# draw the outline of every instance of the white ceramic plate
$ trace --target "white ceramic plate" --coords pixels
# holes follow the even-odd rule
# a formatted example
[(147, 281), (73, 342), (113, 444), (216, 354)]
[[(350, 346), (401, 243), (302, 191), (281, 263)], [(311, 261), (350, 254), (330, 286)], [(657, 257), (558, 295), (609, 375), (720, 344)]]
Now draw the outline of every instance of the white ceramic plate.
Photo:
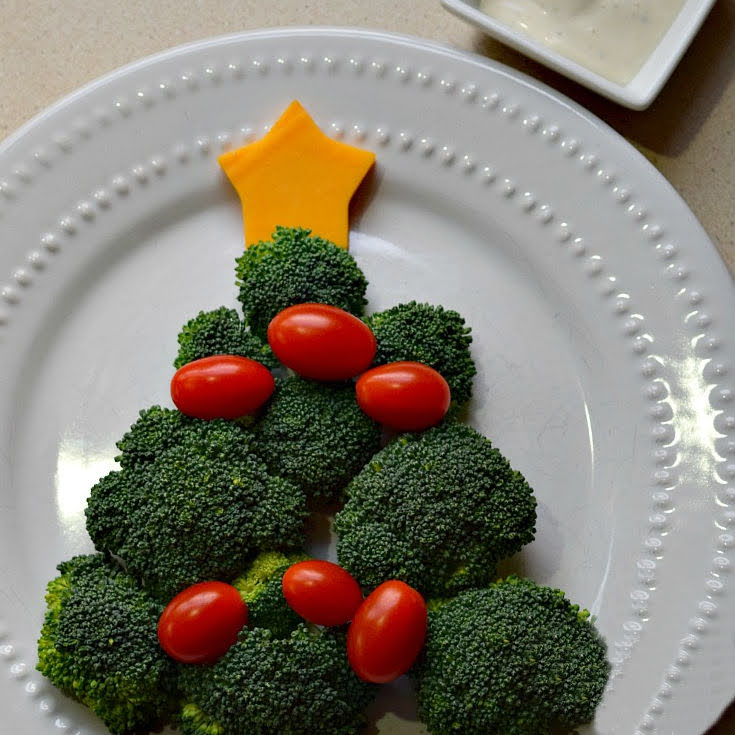
[(441, 0), (444, 7), (510, 46), (545, 65), (610, 99), (633, 109), (644, 109), (650, 105), (668, 79), (714, 4), (715, 0), (686, 0), (674, 21), (633, 78), (626, 84), (616, 83), (587, 67), (568, 58), (542, 42), (525, 35), (480, 9), (479, 0)]
[[(377, 152), (378, 168), (354, 212), (351, 248), (368, 275), (371, 310), (414, 297), (457, 308), (474, 328), (474, 353), (479, 369), (471, 417), (529, 478), (539, 498), (538, 539), (509, 566), (559, 588), (597, 615), (614, 663), (614, 677), (592, 732), (607, 735), (702, 733), (735, 692), (733, 562), (735, 411), (732, 388), (734, 299), (731, 279), (707, 237), (674, 191), (627, 143), (585, 112), (544, 87), (483, 59), (420, 41), (359, 31), (304, 29), (238, 35), (181, 48), (128, 67), (81, 90), (27, 125), (0, 147), (0, 657), (2, 718), (7, 732), (103, 733), (98, 721), (59, 694), (34, 672), (36, 636), (42, 619), (44, 586), (60, 560), (90, 549), (82, 518), (87, 489), (111, 467), (115, 442), (145, 406), (166, 402), (178, 328), (199, 310), (235, 303), (233, 263), (242, 246), (240, 205), (214, 160), (219, 150), (260, 136), (293, 98), (299, 98), (326, 132)], [(382, 719), (380, 732), (418, 733), (408, 707)]]

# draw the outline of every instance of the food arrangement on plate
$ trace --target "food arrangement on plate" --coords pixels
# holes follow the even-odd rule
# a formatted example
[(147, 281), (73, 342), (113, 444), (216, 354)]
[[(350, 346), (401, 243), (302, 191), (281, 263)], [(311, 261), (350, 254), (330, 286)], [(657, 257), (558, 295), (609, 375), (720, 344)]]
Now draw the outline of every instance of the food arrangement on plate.
[[(375, 160), (373, 154), (327, 139), (298, 103), (293, 103), (263, 139), (219, 159), (243, 202), (246, 249), (235, 265), (242, 314), (225, 307), (197, 314), (181, 329), (170, 392), (176, 408), (148, 407), (117, 444), (119, 467), (92, 487), (86, 510), (87, 529), (98, 552), (62, 562), (47, 591), (47, 611), (38, 646), (39, 668), (56, 686), (94, 711), (115, 735), (174, 723), (185, 735), (359, 733), (379, 686), (408, 673), (415, 687), (419, 717), (430, 732), (523, 735), (568, 731), (592, 719), (610, 674), (605, 645), (588, 614), (560, 592), (514, 575), (497, 580), (497, 563), (520, 550), (535, 537), (536, 501), (528, 483), (487, 438), (462, 421), (476, 369), (470, 352), (471, 330), (461, 315), (440, 305), (410, 301), (365, 316), (367, 280), (347, 249), (349, 199)], [(338, 564), (308, 557), (306, 522), (314, 511), (333, 515)]]

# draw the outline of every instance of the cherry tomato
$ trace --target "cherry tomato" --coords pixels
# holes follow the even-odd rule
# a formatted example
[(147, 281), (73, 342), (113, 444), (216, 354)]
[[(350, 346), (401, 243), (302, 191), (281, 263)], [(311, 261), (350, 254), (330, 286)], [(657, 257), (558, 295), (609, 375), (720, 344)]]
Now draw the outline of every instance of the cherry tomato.
[(174, 597), (164, 610), (158, 622), (158, 636), (160, 644), (167, 654), (177, 661), (191, 664), (212, 663), (222, 656), (236, 641), (239, 632), (247, 622), (247, 607), (236, 588), (226, 583), (211, 581), (196, 584), (187, 588)]
[(274, 389), (274, 379), (269, 370), (257, 361), (235, 355), (216, 355), (196, 360), (181, 367), (174, 375), (171, 382), (171, 398), (182, 413), (201, 419), (233, 419), (253, 413), (268, 400)]
[(357, 401), (363, 411), (376, 421), (391, 428), (403, 431), (420, 431), (436, 424), (444, 417), (450, 405), (451, 395), (449, 385), (439, 372), (428, 366), (421, 363), (404, 361), (391, 363), (371, 369), (360, 376), (356, 384)]
[(349, 621), (363, 601), (363, 595), (357, 582), (345, 569), (331, 562), (320, 560), (308, 560), (291, 565), (282, 578), (282, 587), (285, 598), (294, 611), (309, 622), (325, 626), (334, 626), (343, 624)]
[(370, 328), (358, 318), (346, 311), (327, 304), (305, 303), (286, 308), (272, 319), (267, 330), (268, 341), (277, 358), (285, 365), (304, 377), (315, 380), (328, 381), (346, 380), (357, 375), (370, 366), (376, 350), (376, 341)]
[(420, 652), (425, 640), (427, 624), (427, 610), (423, 597), (413, 588), (398, 580), (390, 580), (380, 585), (367, 597), (354, 616), (347, 635), (347, 651), (349, 662), (360, 679), (376, 683), (387, 683), (406, 673)]

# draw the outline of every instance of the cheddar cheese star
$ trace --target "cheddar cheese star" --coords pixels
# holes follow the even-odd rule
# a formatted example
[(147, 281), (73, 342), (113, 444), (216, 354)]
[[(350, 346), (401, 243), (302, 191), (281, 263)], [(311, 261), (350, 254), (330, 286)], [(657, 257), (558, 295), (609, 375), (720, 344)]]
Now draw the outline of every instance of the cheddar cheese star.
[(307, 228), (315, 235), (325, 238), (344, 248), (348, 247), (348, 208), (351, 197), (376, 160), (373, 153), (331, 139), (322, 132), (298, 101), (293, 101), (263, 139), (219, 156), (219, 162), (238, 194), (242, 202), (246, 246), (269, 239), (277, 225)]

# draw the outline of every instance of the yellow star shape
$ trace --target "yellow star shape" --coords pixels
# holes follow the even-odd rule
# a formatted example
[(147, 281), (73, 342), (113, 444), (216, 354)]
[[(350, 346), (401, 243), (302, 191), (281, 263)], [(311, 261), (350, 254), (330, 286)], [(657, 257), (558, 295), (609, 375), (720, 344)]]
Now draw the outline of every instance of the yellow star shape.
[(348, 207), (353, 194), (375, 161), (374, 153), (333, 140), (322, 132), (298, 101), (293, 101), (270, 130), (261, 140), (219, 156), (219, 163), (240, 197), (242, 204), (246, 246), (269, 239), (277, 225), (308, 228), (313, 234), (327, 239), (344, 248), (348, 247)]

